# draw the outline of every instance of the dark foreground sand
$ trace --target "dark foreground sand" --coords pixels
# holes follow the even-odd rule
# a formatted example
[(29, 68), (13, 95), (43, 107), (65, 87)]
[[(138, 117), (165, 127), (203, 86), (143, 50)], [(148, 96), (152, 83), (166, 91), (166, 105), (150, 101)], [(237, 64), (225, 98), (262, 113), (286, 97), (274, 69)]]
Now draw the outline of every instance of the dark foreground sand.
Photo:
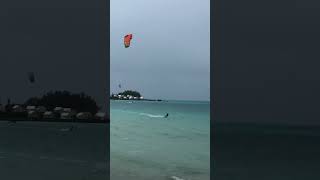
[(214, 128), (214, 142), (213, 146), (215, 163), (213, 175), (213, 179), (220, 180), (320, 180), (320, 127), (299, 127), (273, 126), (229, 125), (216, 125)]
[(9, 180), (19, 180), (23, 179), (42, 180), (104, 180), (109, 179), (109, 145), (109, 130), (108, 124), (91, 124), (81, 123), (75, 124), (75, 128), (68, 132), (66, 128), (70, 127), (73, 123), (61, 123), (55, 122), (51, 123), (41, 122), (25, 122), (9, 123), (1, 120), (0, 125), (0, 179)]

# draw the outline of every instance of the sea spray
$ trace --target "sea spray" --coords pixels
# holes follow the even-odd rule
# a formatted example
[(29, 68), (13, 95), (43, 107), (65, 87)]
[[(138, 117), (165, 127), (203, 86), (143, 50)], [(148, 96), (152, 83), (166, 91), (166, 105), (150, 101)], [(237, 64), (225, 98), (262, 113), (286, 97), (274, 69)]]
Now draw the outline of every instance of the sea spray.
[(181, 178), (176, 176), (171, 176), (170, 179), (173, 180), (185, 180)]
[(140, 115), (145, 116), (147, 116), (153, 118), (163, 118), (164, 116), (163, 115), (159, 115), (144, 113), (140, 113)]

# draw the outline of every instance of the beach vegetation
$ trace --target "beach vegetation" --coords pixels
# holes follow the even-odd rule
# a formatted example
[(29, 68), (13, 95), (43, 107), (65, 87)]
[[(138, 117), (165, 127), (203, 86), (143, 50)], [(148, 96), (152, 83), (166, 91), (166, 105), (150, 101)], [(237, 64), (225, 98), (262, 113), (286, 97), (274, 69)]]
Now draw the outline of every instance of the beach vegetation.
[(39, 98), (40, 97), (32, 97), (27, 100), (24, 104), (24, 106), (42, 106), (46, 107), (50, 111), (57, 107), (66, 107), (71, 108), (77, 111), (78, 112), (89, 112), (93, 114), (95, 114), (98, 112), (99, 108), (95, 100), (91, 96), (87, 95), (84, 93), (72, 93), (68, 91), (51, 91)]

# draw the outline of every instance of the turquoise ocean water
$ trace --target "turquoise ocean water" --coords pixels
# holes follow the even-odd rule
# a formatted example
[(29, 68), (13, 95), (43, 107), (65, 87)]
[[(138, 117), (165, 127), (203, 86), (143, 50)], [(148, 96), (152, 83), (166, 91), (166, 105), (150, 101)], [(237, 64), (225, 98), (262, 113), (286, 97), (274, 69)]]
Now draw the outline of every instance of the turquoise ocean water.
[[(142, 101), (111, 101), (110, 151), (111, 165), (111, 179), (116, 180), (142, 180), (146, 179), (161, 180), (166, 180), (171, 179), (176, 180), (180, 179), (189, 180), (208, 180), (210, 176), (210, 107), (209, 102), (183, 101), (152, 102)], [(169, 118), (162, 118), (166, 113), (169, 113)]]

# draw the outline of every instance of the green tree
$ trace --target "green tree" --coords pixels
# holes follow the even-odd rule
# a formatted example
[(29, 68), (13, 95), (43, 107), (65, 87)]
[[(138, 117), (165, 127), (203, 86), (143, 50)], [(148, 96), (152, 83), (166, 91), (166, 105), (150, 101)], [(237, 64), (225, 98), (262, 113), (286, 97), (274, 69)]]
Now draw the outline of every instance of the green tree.
[(137, 97), (141, 97), (141, 94), (139, 92), (131, 90), (127, 90), (121, 93), (118, 94), (121, 95), (128, 96), (126, 95)]
[(97, 105), (97, 104), (93, 98), (83, 93), (75, 94), (77, 93), (71, 93), (67, 91), (57, 91), (53, 92), (51, 91), (41, 97), (42, 98), (33, 97), (27, 100), (24, 105), (26, 106), (30, 105), (39, 106), (44, 106), (50, 110), (51, 110), (56, 107), (66, 107), (74, 109), (79, 112), (90, 112), (94, 114), (100, 109)]

